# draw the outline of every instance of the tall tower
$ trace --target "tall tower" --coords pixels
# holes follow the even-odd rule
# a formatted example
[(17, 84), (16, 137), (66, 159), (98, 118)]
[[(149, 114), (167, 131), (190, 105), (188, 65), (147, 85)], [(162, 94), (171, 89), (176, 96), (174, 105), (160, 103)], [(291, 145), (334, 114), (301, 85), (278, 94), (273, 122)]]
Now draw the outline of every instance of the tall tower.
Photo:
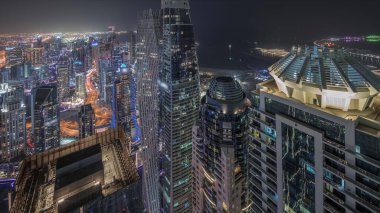
[(273, 79), (258, 85), (258, 89), (252, 93), (251, 124), (251, 140), (248, 151), (248, 163), (251, 212), (380, 212), (380, 115), (380, 81), (370, 70), (342, 50), (335, 50), (314, 46), (294, 49), (287, 55), (268, 69)]
[(131, 102), (130, 93), (130, 78), (128, 73), (123, 72), (118, 74), (115, 78), (114, 83), (112, 97), (112, 107), (113, 111), (112, 126), (114, 128), (118, 127), (122, 127), (126, 135), (130, 137), (132, 132), (131, 127), (131, 105), (130, 100)]
[(79, 121), (79, 136), (81, 139), (92, 135), (95, 134), (95, 113), (91, 105), (92, 104), (89, 104), (81, 106), (80, 112), (78, 113)]
[(246, 165), (247, 153), (247, 145), (249, 141), (249, 119), (248, 115), (250, 102), (237, 81), (230, 77), (218, 77), (212, 80), (207, 95), (202, 98), (199, 123), (193, 126), (193, 157), (192, 161), (194, 178), (193, 185), (193, 213), (214, 212), (221, 212), (240, 213), (245, 211), (247, 206), (247, 189), (246, 185), (247, 177)]
[(58, 147), (60, 144), (60, 137), (59, 114), (59, 110), (57, 88), (56, 84), (51, 86), (42, 86), (34, 89), (32, 96), (32, 129), (34, 148), (36, 153), (45, 151), (49, 149)]
[(110, 59), (104, 58), (103, 58), (98, 60), (98, 64), (97, 69), (98, 67), (99, 83), (99, 91), (100, 99), (104, 101), (108, 104), (112, 103), (111, 102), (110, 99), (112, 99), (112, 91), (115, 69), (112, 68), (112, 64)]
[(158, 136), (159, 130), (158, 126), (159, 120), (158, 106), (159, 102), (159, 96), (158, 79), (160, 63), (159, 55), (159, 42), (162, 36), (160, 13), (148, 10), (143, 13), (138, 25), (137, 36), (137, 80), (139, 97), (138, 102), (141, 124), (141, 152), (143, 163), (143, 186), (144, 202), (149, 213), (159, 212), (159, 194), (158, 187), (159, 181), (158, 174), (158, 150), (159, 140)]
[(6, 83), (0, 85), (0, 162), (5, 161), (12, 161), (13, 159), (21, 157), (24, 148), (25, 142), (25, 106), (23, 102), (23, 95), (21, 98), (17, 93), (15, 88), (10, 86)]
[(160, 180), (162, 192), (162, 210), (165, 212), (191, 212), (192, 194), (192, 178), (191, 171), (192, 127), (198, 117), (200, 101), (198, 64), (194, 37), (193, 26), (191, 22), (188, 0), (173, 0), (171, 1), (162, 1), (163, 29), (162, 70), (159, 76), (161, 102), (160, 111), (161, 115), (162, 129), (161, 133), (163, 146), (161, 162), (161, 175)]
[(69, 70), (67, 65), (57, 65), (57, 77), (58, 95), (58, 99), (60, 103), (66, 98), (69, 96), (69, 91), (71, 91), (67, 88), (69, 88)]
[(85, 99), (86, 95), (86, 86), (85, 88), (86, 75), (82, 62), (78, 61), (75, 61), (73, 64), (73, 70), (75, 75), (75, 79), (76, 87), (75, 86), (76, 91), (76, 95), (78, 98)]

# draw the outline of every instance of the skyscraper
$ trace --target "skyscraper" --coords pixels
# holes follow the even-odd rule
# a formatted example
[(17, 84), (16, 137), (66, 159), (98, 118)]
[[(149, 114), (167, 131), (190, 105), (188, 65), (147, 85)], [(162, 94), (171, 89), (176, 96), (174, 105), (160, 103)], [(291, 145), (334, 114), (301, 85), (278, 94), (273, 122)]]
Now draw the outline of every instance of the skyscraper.
[(380, 81), (365, 67), (342, 51), (316, 46), (312, 48), (294, 48), (291, 53), (269, 68), (270, 73), (274, 79), (259, 85), (252, 98), (252, 143), (249, 150), (249, 163), (252, 212), (380, 212), (380, 202), (380, 119), (379, 115), (380, 111)]
[(32, 96), (32, 107), (31, 111), (32, 125), (32, 130), (34, 150), (37, 153), (45, 151), (52, 148), (58, 147), (60, 144), (60, 137), (59, 114), (59, 110), (57, 88), (56, 84), (49, 86), (42, 86), (34, 88)]
[(144, 202), (149, 213), (159, 212), (159, 192), (158, 186), (159, 182), (158, 161), (159, 140), (158, 136), (159, 130), (159, 115), (158, 111), (159, 97), (158, 78), (160, 63), (159, 41), (161, 38), (162, 33), (160, 13), (150, 10), (146, 10), (143, 14), (139, 22), (137, 32), (137, 41), (136, 54), (137, 62), (136, 67), (137, 71), (138, 97), (138, 103), (141, 125), (141, 152), (143, 164), (143, 188)]
[(163, 28), (162, 69), (159, 78), (161, 101), (160, 109), (162, 126), (161, 137), (162, 135), (163, 148), (161, 162), (161, 175), (160, 180), (162, 192), (162, 210), (165, 212), (191, 212), (192, 194), (191, 156), (192, 138), (192, 127), (198, 116), (200, 101), (198, 64), (194, 37), (193, 26), (191, 23), (189, 2), (186, 0), (163, 0), (162, 5)]
[(69, 70), (67, 65), (57, 65), (57, 77), (58, 95), (58, 99), (60, 103), (62, 101), (69, 96), (69, 91), (70, 93), (69, 86)]
[(113, 82), (114, 79), (115, 69), (112, 68), (112, 65), (111, 60), (107, 59), (100, 59), (98, 62), (98, 67), (97, 65), (98, 70), (99, 80), (99, 87), (100, 99), (104, 101), (108, 104), (112, 104), (111, 103), (110, 99), (112, 98), (112, 89), (114, 81)]
[(45, 52), (44, 48), (40, 47), (36, 48), (27, 48), (22, 50), (22, 56), (23, 62), (30, 62), (34, 65), (40, 65), (44, 63), (45, 57)]
[(85, 85), (86, 81), (86, 73), (83, 65), (82, 62), (78, 61), (75, 61), (73, 64), (73, 70), (75, 77), (75, 89), (76, 95), (78, 98), (85, 99), (86, 97), (86, 89)]
[(85, 138), (94, 134), (95, 134), (95, 113), (90, 103), (85, 105), (81, 106), (80, 112), (78, 113), (79, 121), (79, 137), (81, 138)]
[(25, 106), (23, 102), (23, 96), (20, 97), (18, 93), (17, 95), (16, 89), (10, 86), (6, 83), (0, 85), (0, 154), (0, 161), (11, 161), (16, 158), (20, 157), (24, 150), (25, 142)]
[(136, 31), (132, 31), (128, 33), (127, 44), (127, 53), (128, 55), (127, 59), (129, 64), (134, 64), (136, 57), (136, 41), (137, 35)]
[(130, 92), (130, 78), (126, 72), (122, 72), (117, 75), (114, 82), (112, 98), (112, 124), (113, 128), (117, 127), (121, 127), (125, 132), (128, 137), (131, 137), (131, 115)]
[(22, 63), (23, 61), (23, 52), (21, 48), (19, 47), (11, 47), (6, 49), (6, 62), (7, 64)]
[(247, 181), (247, 147), (249, 140), (249, 120), (248, 115), (250, 103), (246, 95), (237, 81), (230, 77), (217, 77), (211, 81), (209, 89), (206, 96), (202, 97), (199, 123), (193, 126), (193, 154), (192, 158), (193, 172), (193, 213), (214, 212), (223, 212), (236, 213), (247, 212), (249, 203), (247, 201), (248, 196), (246, 183)]

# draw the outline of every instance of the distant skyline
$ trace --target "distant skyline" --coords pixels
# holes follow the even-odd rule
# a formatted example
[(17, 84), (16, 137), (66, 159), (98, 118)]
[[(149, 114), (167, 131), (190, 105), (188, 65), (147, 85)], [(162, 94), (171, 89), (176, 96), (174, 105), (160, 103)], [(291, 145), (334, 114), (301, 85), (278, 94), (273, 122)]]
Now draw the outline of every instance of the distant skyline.
[[(227, 45), (231, 43), (235, 50), (246, 46), (248, 41), (253, 42), (257, 41), (269, 44), (274, 43), (278, 46), (288, 46), (292, 44), (300, 44), (309, 43), (314, 40), (334, 36), (357, 35), (380, 34), (380, 26), (376, 20), (380, 20), (380, 0), (321, 0), (315, 1), (305, 0), (190, 0), (196, 39), (200, 45), (200, 52), (201, 62), (207, 57), (227, 51)], [(114, 25), (117, 30), (135, 30), (138, 18), (143, 10), (151, 8), (156, 9), (160, 8), (160, 0), (28, 0), (5, 0), (0, 6), (0, 33), (15, 32), (45, 32), (102, 31), (106, 30), (107, 26)]]
[[(277, 0), (190, 0), (192, 11), (192, 17), (199, 34), (209, 34), (213, 32), (227, 31), (227, 35), (236, 34), (245, 37), (280, 37), (281, 33), (285, 37), (317, 37), (335, 35), (380, 33), (380, 26), (375, 24), (376, 20), (380, 20), (380, 0), (353, 0), (349, 1), (339, 0), (320, 0), (316, 1), (304, 0), (289, 0), (285, 1)], [(157, 9), (160, 5), (160, 0), (25, 0), (7, 0), (1, 4), (0, 13), (0, 32), (32, 32), (41, 31), (45, 32), (60, 31), (97, 31), (105, 29), (108, 25), (114, 25), (119, 29), (135, 29), (137, 19), (142, 10), (150, 8)]]

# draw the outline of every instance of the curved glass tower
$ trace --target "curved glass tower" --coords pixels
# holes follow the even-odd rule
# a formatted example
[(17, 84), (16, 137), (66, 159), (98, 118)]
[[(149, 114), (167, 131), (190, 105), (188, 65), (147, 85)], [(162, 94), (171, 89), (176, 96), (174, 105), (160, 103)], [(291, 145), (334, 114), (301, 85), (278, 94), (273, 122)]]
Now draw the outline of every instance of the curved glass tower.
[(159, 41), (161, 38), (162, 32), (160, 14), (161, 13), (150, 10), (146, 10), (143, 14), (139, 22), (137, 33), (137, 69), (138, 93), (139, 95), (138, 102), (141, 124), (141, 152), (143, 163), (143, 173), (142, 177), (143, 181), (143, 192), (145, 205), (148, 212), (153, 213), (159, 212), (159, 183), (158, 162), (158, 145), (159, 141), (158, 134), (159, 111), (158, 107), (159, 99), (158, 79), (160, 63), (159, 54)]
[(193, 160), (192, 160), (194, 180), (193, 181), (193, 213), (214, 212), (221, 212), (238, 213), (245, 212), (249, 208), (247, 204), (247, 173), (246, 169), (247, 165), (247, 147), (249, 140), (249, 119), (248, 115), (250, 102), (237, 81), (230, 77), (218, 77), (212, 80), (206, 96), (202, 97), (199, 123), (193, 126)]
[(187, 0), (162, 0), (163, 29), (162, 68), (160, 75), (160, 83), (161, 104), (160, 108), (161, 118), (161, 128), (162, 152), (160, 178), (162, 199), (161, 204), (163, 212), (191, 212), (191, 183), (192, 178), (191, 171), (192, 127), (198, 116), (198, 112), (200, 99), (198, 65), (194, 36), (193, 27), (190, 16), (189, 4)]

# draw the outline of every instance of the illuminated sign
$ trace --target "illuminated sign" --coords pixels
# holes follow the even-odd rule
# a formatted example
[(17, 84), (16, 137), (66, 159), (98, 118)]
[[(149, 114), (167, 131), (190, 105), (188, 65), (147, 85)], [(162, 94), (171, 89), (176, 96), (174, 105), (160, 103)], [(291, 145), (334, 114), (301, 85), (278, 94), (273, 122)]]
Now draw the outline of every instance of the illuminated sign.
[(380, 42), (380, 35), (370, 35), (366, 37), (366, 41), (369, 42)]

